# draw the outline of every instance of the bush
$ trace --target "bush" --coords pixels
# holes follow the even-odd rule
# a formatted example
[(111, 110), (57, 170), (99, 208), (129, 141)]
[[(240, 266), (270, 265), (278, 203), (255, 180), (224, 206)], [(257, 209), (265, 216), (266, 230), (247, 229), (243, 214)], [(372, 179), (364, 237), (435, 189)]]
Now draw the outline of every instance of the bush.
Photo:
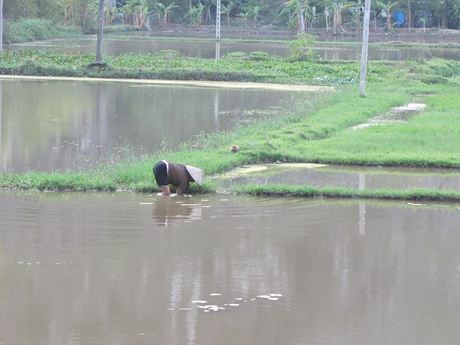
[(233, 53), (229, 53), (222, 57), (225, 59), (243, 60), (248, 60), (248, 56), (243, 52), (231, 52)]
[(54, 25), (51, 20), (39, 19), (26, 19), (22, 18), (17, 21), (6, 20), (4, 24), (4, 28), (3, 43), (20, 43), (53, 38), (60, 38), (81, 36), (82, 34), (81, 30), (75, 27), (62, 27)]
[(438, 75), (423, 75), (420, 79), (420, 81), (426, 84), (445, 84), (449, 82), (450, 81), (446, 78)]
[(255, 52), (251, 52), (249, 56), (249, 59), (253, 61), (265, 61), (269, 60), (269, 56), (267, 52), (257, 51)]

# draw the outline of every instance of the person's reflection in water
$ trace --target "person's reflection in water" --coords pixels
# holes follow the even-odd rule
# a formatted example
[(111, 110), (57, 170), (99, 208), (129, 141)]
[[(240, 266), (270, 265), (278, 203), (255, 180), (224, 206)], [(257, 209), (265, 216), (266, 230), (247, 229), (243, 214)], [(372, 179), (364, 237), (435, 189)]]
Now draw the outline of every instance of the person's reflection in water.
[(152, 215), (156, 225), (161, 226), (171, 226), (175, 223), (197, 220), (201, 219), (202, 210), (201, 209), (201, 203), (196, 204), (191, 202), (189, 204), (189, 198), (179, 197), (168, 198), (160, 197), (153, 200), (153, 208)]

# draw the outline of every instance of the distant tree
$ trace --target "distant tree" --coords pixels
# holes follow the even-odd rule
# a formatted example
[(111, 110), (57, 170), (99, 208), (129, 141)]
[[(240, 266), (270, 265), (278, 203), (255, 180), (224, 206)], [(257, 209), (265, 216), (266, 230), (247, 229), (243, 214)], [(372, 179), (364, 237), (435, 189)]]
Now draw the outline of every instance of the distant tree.
[(357, 0), (356, 2), (356, 6), (351, 7), (351, 11), (355, 22), (357, 27), (357, 32), (360, 32), (361, 28), (361, 20), (362, 8), (364, 4), (364, 1), (360, 0)]
[(387, 15), (387, 24), (388, 32), (391, 32), (391, 14), (390, 16), (391, 11), (394, 6), (398, 5), (398, 2), (393, 2), (393, 4), (390, 0), (387, 4), (376, 1), (376, 3), (383, 11), (379, 14), (381, 15), (384, 13), (388, 14)]
[(297, 23), (297, 32), (301, 33), (305, 33), (305, 29), (304, 12), (307, 7), (308, 9), (308, 2), (302, 3), (302, 0), (291, 0), (284, 3), (281, 10), (280, 15), (286, 12), (290, 14), (289, 15), (290, 21), (293, 20)]
[(164, 14), (163, 24), (165, 27), (169, 23), (172, 10), (173, 9), (178, 7), (179, 6), (175, 5), (175, 2), (172, 2), (170, 5), (166, 6), (161, 3), (158, 3)]
[(188, 12), (184, 18), (190, 17), (190, 24), (194, 26), (199, 28), (201, 26), (202, 18), (202, 14), (204, 7), (200, 2), (198, 5), (199, 6), (192, 7), (189, 12)]
[(298, 59), (304, 59), (307, 57), (313, 57), (313, 47), (316, 37), (307, 33), (300, 33), (296, 35), (296, 40), (292, 40), (287, 43), (291, 51), (291, 56)]
[(252, 14), (253, 10), (248, 10), (248, 11), (244, 13), (242, 12), (237, 14), (236, 16), (240, 18), (238, 22), (240, 22), (238, 23), (244, 22), (245, 29), (247, 29), (247, 19), (250, 18), (251, 14)]
[(230, 27), (230, 14), (235, 5), (236, 4), (232, 1), (230, 1), (226, 6), (223, 4), (221, 4), (221, 14), (226, 14), (227, 18), (227, 27)]
[(346, 8), (355, 5), (355, 2), (344, 0), (325, 0), (327, 1), (323, 1), (323, 4), (328, 6), (328, 8), (332, 9), (333, 15), (333, 30), (334, 34), (336, 34), (340, 31), (342, 23), (342, 11)]

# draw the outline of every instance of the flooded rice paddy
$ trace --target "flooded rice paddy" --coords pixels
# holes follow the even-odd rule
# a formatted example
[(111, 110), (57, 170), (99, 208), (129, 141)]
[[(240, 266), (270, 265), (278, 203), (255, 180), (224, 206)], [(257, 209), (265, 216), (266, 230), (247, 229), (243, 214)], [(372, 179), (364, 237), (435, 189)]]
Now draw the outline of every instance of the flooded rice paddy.
[(421, 188), (422, 189), (452, 190), (460, 192), (460, 171), (456, 169), (414, 168), (382, 167), (344, 166), (313, 164), (306, 164), (286, 163), (284, 164), (272, 164), (248, 166), (238, 168), (225, 174), (218, 179), (221, 188), (225, 189), (235, 185), (242, 185), (251, 184), (258, 185), (271, 184), (292, 185), (296, 186), (307, 185), (318, 187), (340, 187), (357, 189), (361, 190), (366, 189), (376, 190), (381, 189), (408, 190)]
[(460, 335), (460, 235), (458, 229), (460, 210), (458, 204), (428, 204), (416, 206), (403, 202), (345, 201), (291, 198), (256, 198), (227, 195), (172, 197), (142, 194), (74, 193), (31, 193), (4, 191), (0, 193), (0, 323), (1, 343), (8, 344), (248, 344), (456, 344)]
[(151, 84), (139, 82), (128, 82), (83, 80), (32, 80), (15, 78), (0, 81), (0, 170), (19, 172), (30, 170), (44, 171), (72, 169), (94, 165), (99, 159), (133, 152), (137, 155), (147, 154), (166, 145), (173, 148), (202, 134), (219, 130), (226, 131), (237, 125), (243, 125), (261, 116), (273, 116), (297, 103), (314, 96), (314, 92), (306, 92), (257, 88), (241, 88), (231, 84), (225, 87), (172, 84)]
[[(216, 49), (221, 57), (234, 52), (243, 52), (249, 55), (251, 52), (262, 51), (274, 56), (288, 57), (291, 51), (284, 43), (268, 42), (241, 41), (235, 42), (222, 40), (218, 46), (213, 39), (207, 41), (163, 39), (145, 39), (141, 40), (121, 38), (106, 38), (103, 42), (103, 55), (110, 56), (117, 56), (123, 54), (156, 54), (163, 50), (175, 50), (185, 56), (212, 59), (216, 57)], [(436, 57), (451, 60), (460, 60), (460, 50), (459, 46), (443, 47), (417, 46), (409, 46), (369, 45), (368, 60), (385, 60), (396, 61), (417, 58), (430, 59)], [(62, 54), (96, 54), (96, 38), (87, 38), (85, 39), (56, 39), (24, 44), (16, 44), (4, 47), (9, 50), (23, 50), (30, 49)], [(350, 60), (359, 61), (361, 56), (361, 45), (339, 44), (325, 44), (319, 41), (315, 45), (315, 50), (324, 60)], [(392, 42), (390, 37), (388, 42)], [(398, 37), (394, 37), (396, 42)]]

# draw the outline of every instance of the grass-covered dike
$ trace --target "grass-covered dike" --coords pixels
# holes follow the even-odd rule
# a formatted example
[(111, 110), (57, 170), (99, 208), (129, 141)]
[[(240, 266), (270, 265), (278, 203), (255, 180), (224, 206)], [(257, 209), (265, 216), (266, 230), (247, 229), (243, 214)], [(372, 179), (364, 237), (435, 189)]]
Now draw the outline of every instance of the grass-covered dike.
[[(401, 166), (436, 167), (456, 171), (460, 166), (460, 82), (460, 63), (455, 61), (433, 60), (413, 60), (391, 64), (370, 63), (365, 97), (360, 97), (358, 91), (359, 67), (357, 63), (299, 62), (276, 59), (260, 61), (229, 59), (203, 61), (196, 59), (130, 56), (126, 55), (106, 62), (112, 71), (131, 70), (170, 71), (170, 76), (179, 75), (186, 79), (184, 72), (195, 76), (195, 80), (212, 80), (205, 73), (215, 73), (220, 79), (240, 73), (249, 76), (238, 80), (335, 86), (334, 92), (317, 93), (315, 97), (278, 116), (260, 120), (230, 132), (218, 132), (201, 136), (192, 142), (183, 143), (179, 149), (171, 151), (166, 148), (151, 149), (151, 154), (140, 157), (128, 154), (121, 158), (110, 158), (91, 169), (45, 173), (31, 171), (21, 174), (0, 171), (0, 187), (54, 191), (119, 191), (154, 192), (159, 191), (152, 174), (152, 166), (161, 158), (203, 168), (206, 176), (223, 173), (237, 166), (280, 161), (285, 162), (305, 162), (352, 165)], [(377, 191), (369, 190), (360, 191), (336, 188), (322, 188), (267, 185), (236, 187), (230, 192), (260, 195), (290, 195), (294, 196), (399, 199), (460, 200), (460, 193), (451, 191), (423, 190), (400, 191), (392, 190)], [(0, 58), (0, 72), (4, 74), (38, 75), (37, 66), (45, 68), (78, 71), (85, 68), (92, 57), (57, 55), (34, 52), (20, 53), (4, 53)], [(372, 117), (384, 114), (393, 107), (405, 105), (412, 102), (427, 104), (425, 111), (403, 123), (390, 123), (356, 130), (351, 127), (367, 122)], [(209, 193), (217, 191), (213, 181), (205, 178), (202, 188), (192, 184), (191, 193)], [(228, 151), (233, 143), (242, 149), (235, 154)], [(99, 69), (98, 76), (107, 72)]]

